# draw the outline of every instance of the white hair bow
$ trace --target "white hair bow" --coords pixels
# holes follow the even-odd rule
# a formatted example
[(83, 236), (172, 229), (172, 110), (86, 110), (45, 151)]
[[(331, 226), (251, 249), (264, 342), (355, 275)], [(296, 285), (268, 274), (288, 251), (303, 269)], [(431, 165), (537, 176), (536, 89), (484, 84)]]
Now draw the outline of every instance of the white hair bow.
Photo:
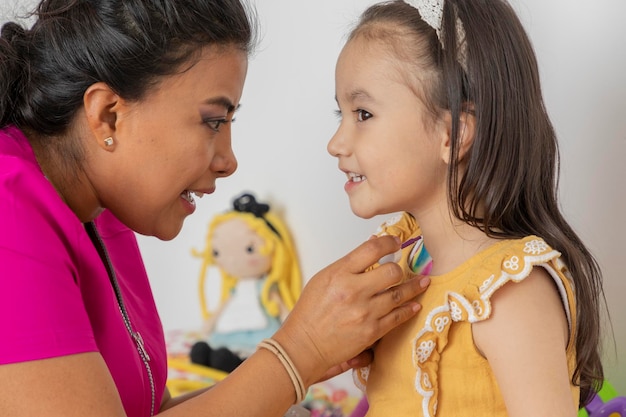
[(439, 38), (440, 38), (440, 33), (442, 21), (444, 2), (443, 0), (406, 0), (404, 1), (418, 10), (423, 20), (436, 31)]
[[(404, 0), (405, 2), (418, 10), (423, 20), (436, 31), (438, 38), (443, 48), (443, 43), (441, 35), (442, 21), (443, 16), (444, 0)], [(465, 37), (465, 31), (461, 21), (457, 16), (456, 23), (456, 37), (458, 52), (458, 61), (465, 70), (466, 70), (467, 57)]]

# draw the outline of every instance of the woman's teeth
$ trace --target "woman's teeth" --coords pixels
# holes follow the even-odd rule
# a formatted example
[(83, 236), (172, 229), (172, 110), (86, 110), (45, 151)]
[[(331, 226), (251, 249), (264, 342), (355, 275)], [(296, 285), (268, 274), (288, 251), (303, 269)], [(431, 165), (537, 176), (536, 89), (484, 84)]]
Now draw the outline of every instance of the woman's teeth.
[[(190, 190), (185, 190), (181, 195), (183, 198), (191, 204), (195, 206), (195, 200)], [(202, 196), (198, 196), (198, 193), (193, 193), (195, 194), (199, 197), (201, 197)]]

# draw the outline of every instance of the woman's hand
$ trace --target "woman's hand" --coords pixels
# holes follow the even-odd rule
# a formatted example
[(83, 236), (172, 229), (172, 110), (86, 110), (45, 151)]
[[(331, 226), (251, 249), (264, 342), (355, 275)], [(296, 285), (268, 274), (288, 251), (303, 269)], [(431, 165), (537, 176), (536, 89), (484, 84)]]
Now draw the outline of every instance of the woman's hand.
[(400, 243), (390, 235), (367, 241), (345, 256), (316, 274), (305, 286), (295, 307), (274, 337), (281, 343), (295, 364), (307, 386), (319, 380), (333, 376), (352, 367), (365, 365), (370, 357), (365, 351), (388, 331), (412, 317), (421, 308), (413, 299), (425, 290), (429, 282), (427, 278), (405, 280), (401, 268), (396, 263), (387, 263), (368, 271), (364, 272), (382, 257), (400, 249)]
[[(390, 235), (368, 241), (341, 259), (319, 272), (308, 282), (295, 306), (280, 329), (274, 336), (288, 354), (307, 387), (315, 382), (338, 374), (350, 368), (366, 365), (371, 359), (370, 347), (385, 333), (414, 316), (420, 306), (413, 300), (428, 284), (428, 278), (414, 279), (404, 277), (401, 268), (393, 262), (370, 269), (380, 258), (399, 249), (400, 243)], [(297, 390), (289, 373), (275, 354), (267, 349), (259, 349), (249, 357), (226, 378), (211, 389), (162, 412), (163, 416), (282, 416), (295, 399)]]
[(327, 370), (325, 374), (315, 382), (315, 383), (324, 381), (331, 378), (341, 374), (351, 369), (355, 369), (357, 368), (364, 367), (370, 364), (373, 358), (373, 349), (366, 349), (355, 357), (338, 365), (336, 365)]

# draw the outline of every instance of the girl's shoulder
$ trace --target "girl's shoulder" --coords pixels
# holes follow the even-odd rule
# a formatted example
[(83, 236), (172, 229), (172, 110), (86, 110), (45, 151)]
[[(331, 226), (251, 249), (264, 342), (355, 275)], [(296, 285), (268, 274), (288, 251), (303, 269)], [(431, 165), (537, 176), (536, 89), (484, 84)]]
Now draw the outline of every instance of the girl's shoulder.
[(480, 280), (480, 277), (489, 274), (501, 276), (506, 280), (520, 281), (530, 274), (533, 267), (546, 265), (552, 263), (560, 270), (565, 270), (562, 264), (556, 265), (556, 261), (561, 257), (560, 252), (554, 249), (542, 238), (534, 235), (530, 235), (522, 238), (500, 240), (477, 254), (467, 262), (466, 267), (472, 280)]
[(572, 285), (566, 268), (560, 257), (560, 252), (554, 249), (541, 238), (533, 235), (522, 238), (502, 240), (477, 255), (469, 261), (464, 272), (464, 282), (458, 293), (450, 293), (452, 305), (460, 305), (456, 301), (462, 301), (461, 304), (472, 307), (456, 310), (456, 321), (468, 321), (473, 322), (483, 320), (489, 317), (491, 310), (490, 300), (493, 294), (508, 283), (518, 283), (529, 277), (535, 267), (544, 268), (553, 279), (563, 298), (565, 306), (572, 293)]

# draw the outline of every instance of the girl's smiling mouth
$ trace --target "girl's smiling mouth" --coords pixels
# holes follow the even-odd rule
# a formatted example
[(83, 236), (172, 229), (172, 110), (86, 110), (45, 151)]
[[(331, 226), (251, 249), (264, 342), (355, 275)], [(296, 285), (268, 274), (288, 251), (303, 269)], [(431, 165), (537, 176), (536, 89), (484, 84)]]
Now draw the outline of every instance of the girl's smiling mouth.
[(352, 172), (350, 172), (349, 171), (348, 176), (349, 181), (357, 183), (360, 182), (365, 181), (367, 178), (363, 175)]

